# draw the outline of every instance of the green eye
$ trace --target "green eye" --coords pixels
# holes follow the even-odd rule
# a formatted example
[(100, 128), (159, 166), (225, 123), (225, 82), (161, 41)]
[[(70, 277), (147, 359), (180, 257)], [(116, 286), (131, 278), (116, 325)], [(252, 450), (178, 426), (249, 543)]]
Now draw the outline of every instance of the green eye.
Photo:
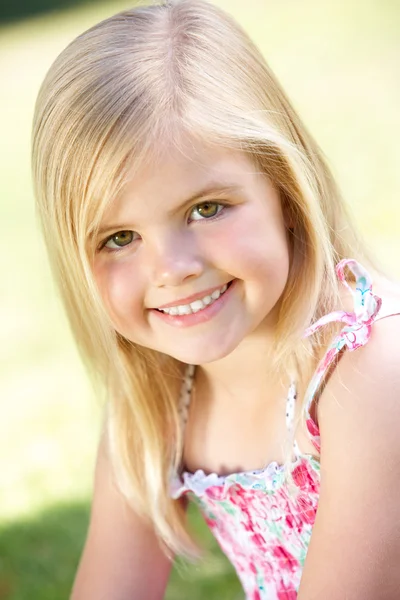
[(122, 231), (118, 232), (109, 238), (103, 246), (112, 249), (121, 248), (130, 244), (133, 240), (133, 232), (128, 230), (129, 231)]
[(195, 214), (195, 210), (200, 217), (201, 218), (193, 218), (193, 220), (211, 219), (219, 214), (224, 207), (225, 206), (221, 204), (216, 202), (205, 202), (198, 205), (193, 208), (192, 214)]

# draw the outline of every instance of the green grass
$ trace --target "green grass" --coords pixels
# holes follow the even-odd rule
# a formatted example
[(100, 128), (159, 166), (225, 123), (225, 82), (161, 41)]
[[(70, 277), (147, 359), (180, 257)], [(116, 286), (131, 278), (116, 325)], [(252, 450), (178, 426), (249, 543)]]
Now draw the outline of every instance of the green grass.
[[(131, 3), (120, 1), (82, 7), (13, 24), (0, 30), (0, 132), (0, 220), (3, 226), (0, 238), (0, 361), (2, 366), (0, 376), (0, 600), (59, 600), (67, 598), (85, 535), (95, 450), (101, 412), (101, 399), (95, 398), (81, 365), (53, 285), (35, 217), (29, 170), (30, 129), (35, 96), (48, 67), (65, 45), (88, 26)], [(259, 44), (301, 115), (323, 148), (365, 236), (378, 256), (395, 275), (400, 276), (399, 201), (400, 181), (397, 142), (400, 136), (400, 83), (398, 72), (400, 11), (397, 3), (368, 0), (350, 2), (308, 0), (279, 2), (264, 0), (246, 4), (239, 0), (221, 0), (217, 3), (230, 9)], [(238, 582), (196, 515), (192, 519), (211, 551), (204, 564), (173, 572), (168, 594), (168, 599), (237, 598)]]

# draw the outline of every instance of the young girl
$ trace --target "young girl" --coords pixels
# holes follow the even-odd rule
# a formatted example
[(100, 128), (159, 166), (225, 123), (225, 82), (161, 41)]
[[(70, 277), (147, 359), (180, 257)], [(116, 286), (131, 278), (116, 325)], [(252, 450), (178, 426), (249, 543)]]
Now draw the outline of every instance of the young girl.
[(163, 598), (174, 553), (192, 555), (197, 551), (185, 523), (186, 502), (194, 500), (236, 570), (248, 599), (394, 600), (400, 597), (400, 446), (398, 442), (400, 329), (400, 294), (374, 267), (357, 236), (319, 148), (301, 122), (257, 49), (230, 16), (203, 0), (180, 0), (143, 6), (103, 21), (71, 42), (51, 67), (37, 99), (33, 140), (33, 169), (39, 208), (50, 255), (75, 335), (83, 356), (107, 390), (108, 399), (104, 431), (99, 448), (90, 528), (72, 594), (73, 600), (155, 600)]

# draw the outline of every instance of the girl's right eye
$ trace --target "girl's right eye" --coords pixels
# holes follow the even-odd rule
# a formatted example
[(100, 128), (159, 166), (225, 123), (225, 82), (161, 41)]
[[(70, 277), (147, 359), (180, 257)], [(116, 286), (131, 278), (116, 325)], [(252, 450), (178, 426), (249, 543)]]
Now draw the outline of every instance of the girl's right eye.
[(110, 250), (116, 250), (121, 249), (134, 241), (134, 232), (129, 230), (124, 231), (120, 231), (114, 234), (105, 240), (101, 246), (101, 249), (105, 247)]

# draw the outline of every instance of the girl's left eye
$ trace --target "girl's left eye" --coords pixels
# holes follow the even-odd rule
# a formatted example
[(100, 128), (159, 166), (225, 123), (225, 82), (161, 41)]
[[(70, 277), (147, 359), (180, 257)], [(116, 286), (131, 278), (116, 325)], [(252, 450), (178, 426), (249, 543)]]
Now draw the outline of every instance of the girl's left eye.
[(191, 215), (196, 213), (193, 211), (197, 211), (197, 215), (201, 216), (198, 218), (192, 217), (192, 220), (198, 220), (211, 219), (216, 217), (225, 207), (225, 205), (215, 202), (206, 202), (197, 205), (191, 210)]

